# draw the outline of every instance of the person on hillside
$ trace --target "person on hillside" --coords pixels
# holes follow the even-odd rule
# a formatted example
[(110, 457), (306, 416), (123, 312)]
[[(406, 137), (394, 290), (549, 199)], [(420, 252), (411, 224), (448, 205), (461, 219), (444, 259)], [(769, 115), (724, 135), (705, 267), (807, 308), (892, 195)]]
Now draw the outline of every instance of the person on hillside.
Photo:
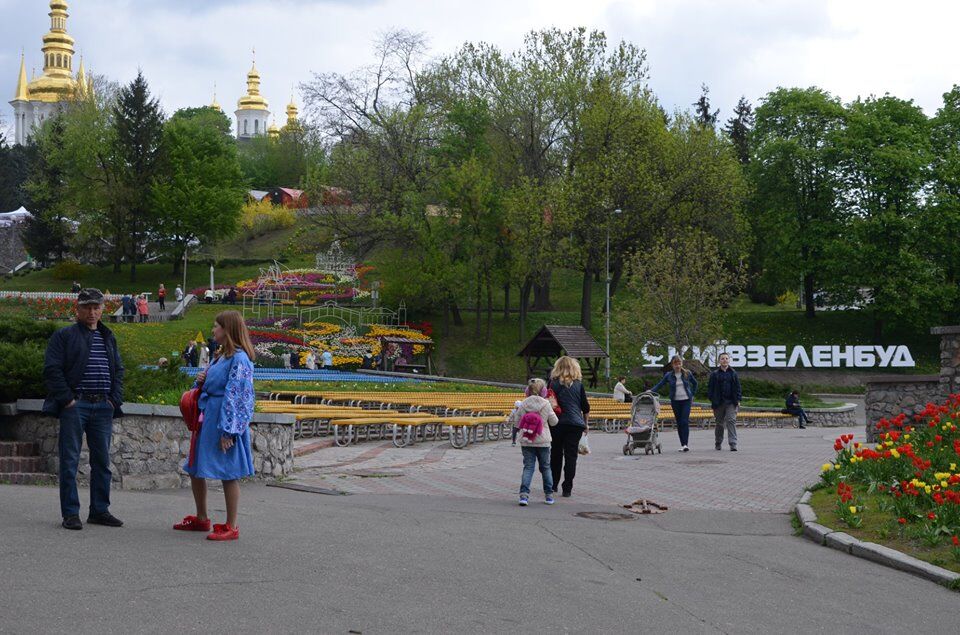
[(784, 413), (793, 415), (798, 417), (799, 425), (799, 429), (806, 429), (806, 424), (810, 421), (808, 416), (800, 404), (799, 394), (798, 390), (794, 390), (786, 397)]
[(698, 383), (693, 373), (683, 367), (683, 359), (678, 355), (674, 355), (671, 361), (672, 370), (667, 372), (659, 382), (651, 388), (651, 392), (656, 392), (665, 384), (669, 385), (669, 393), (671, 405), (674, 415), (680, 443), (679, 452), (689, 452), (689, 419), (694, 396), (698, 388)]
[(139, 316), (139, 322), (143, 323), (147, 323), (149, 319), (149, 306), (148, 301), (145, 295), (141, 294), (137, 300), (136, 305)]
[[(256, 355), (242, 316), (237, 311), (223, 311), (214, 319), (213, 336), (221, 346), (210, 367), (199, 372), (194, 387), (201, 389), (199, 407), (203, 417), (195, 452), (182, 467), (190, 477), (196, 512), (174, 525), (174, 530), (210, 532), (206, 539), (217, 541), (238, 540), (239, 528), (237, 524), (240, 490), (239, 479), (254, 475), (254, 470), (249, 425), (254, 411), (255, 395), (253, 381), (253, 361)], [(217, 479), (222, 481), (226, 507), (226, 523), (212, 525), (207, 508), (207, 479)]]
[(284, 369), (291, 369), (291, 353), (289, 349), (285, 349), (281, 355), (281, 359)]
[(726, 429), (729, 447), (731, 451), (738, 451), (738, 441), (736, 427), (737, 412), (742, 399), (741, 385), (737, 373), (729, 366), (730, 356), (726, 353), (721, 353), (719, 357), (719, 367), (711, 373), (708, 384), (708, 397), (711, 403), (715, 419), (715, 450), (721, 450), (724, 437), (724, 430)]
[(204, 369), (208, 367), (210, 363), (210, 353), (208, 348), (204, 343), (200, 343), (198, 347), (198, 364), (200, 368)]
[(226, 296), (226, 302), (231, 305), (235, 305), (237, 298), (237, 291), (235, 287), (231, 287), (228, 292)]
[(163, 283), (161, 283), (158, 289), (157, 296), (159, 307), (161, 312), (165, 312), (165, 303), (166, 291), (165, 287)]
[(323, 370), (333, 370), (333, 355), (329, 350), (325, 350), (321, 355), (321, 362)]
[(79, 516), (80, 506), (76, 479), (83, 439), (85, 434), (89, 452), (90, 474), (90, 504), (87, 523), (118, 527), (124, 524), (109, 512), (112, 474), (110, 468), (110, 450), (113, 420), (122, 416), (124, 369), (114, 334), (101, 321), (105, 297), (98, 289), (89, 288), (79, 291), (77, 302), (75, 324), (60, 329), (51, 336), (46, 349), (43, 373), (47, 391), (42, 410), (45, 414), (59, 418), (59, 458), (58, 473), (62, 527), (79, 531), (83, 526)]
[(197, 344), (195, 341), (191, 340), (188, 344), (183, 353), (183, 357), (184, 365), (190, 367), (197, 367), (199, 360), (199, 352)]
[(182, 302), (184, 297), (184, 293), (180, 285), (177, 285), (175, 289), (175, 299), (178, 304)]
[[(551, 453), (551, 467), (554, 492), (559, 482), (563, 498), (571, 496), (576, 470), (580, 440), (583, 435), (587, 434), (587, 418), (590, 408), (582, 381), (582, 370), (577, 360), (568, 356), (561, 356), (555, 363), (550, 375), (549, 389), (554, 393), (559, 406), (558, 423), (552, 432)], [(561, 471), (565, 479), (560, 483)]]
[(308, 352), (304, 361), (305, 368), (309, 370), (316, 370), (316, 358), (312, 350)]
[(540, 378), (529, 379), (526, 391), (528, 395), (512, 412), (508, 421), (520, 434), (520, 443), (523, 459), (523, 468), (519, 493), (519, 506), (527, 506), (529, 501), (530, 487), (533, 475), (538, 463), (542, 478), (546, 505), (554, 504), (553, 489), (554, 483), (550, 458), (550, 449), (552, 442), (551, 427), (557, 426), (558, 418), (549, 401), (540, 395), (546, 393), (545, 381)]
[(123, 320), (125, 322), (133, 322), (136, 314), (136, 305), (134, 299), (129, 293), (125, 293), (121, 299), (121, 304)]
[(618, 402), (626, 402), (628, 403), (632, 401), (632, 392), (625, 387), (625, 376), (619, 376), (613, 390), (613, 399)]
[(208, 304), (212, 304), (214, 300), (214, 290), (207, 288), (204, 293), (204, 302)]

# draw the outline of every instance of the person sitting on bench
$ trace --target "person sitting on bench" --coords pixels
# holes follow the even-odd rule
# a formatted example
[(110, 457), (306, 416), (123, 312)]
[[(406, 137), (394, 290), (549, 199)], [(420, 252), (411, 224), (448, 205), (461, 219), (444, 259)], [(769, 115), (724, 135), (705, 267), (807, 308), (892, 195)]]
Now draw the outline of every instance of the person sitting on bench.
[(799, 419), (799, 429), (805, 429), (807, 423), (809, 423), (809, 417), (800, 405), (799, 397), (799, 393), (797, 390), (793, 390), (786, 398), (786, 406), (784, 410), (784, 414), (789, 414), (797, 416)]

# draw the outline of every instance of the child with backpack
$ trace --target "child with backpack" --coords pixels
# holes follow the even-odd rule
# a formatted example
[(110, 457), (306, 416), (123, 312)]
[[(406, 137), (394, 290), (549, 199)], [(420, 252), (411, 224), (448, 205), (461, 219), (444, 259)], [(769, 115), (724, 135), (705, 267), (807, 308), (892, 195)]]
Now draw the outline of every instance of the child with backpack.
[(549, 401), (541, 395), (546, 392), (545, 381), (539, 378), (533, 378), (528, 383), (527, 391), (528, 395), (510, 415), (509, 422), (517, 428), (523, 459), (523, 469), (519, 497), (519, 506), (527, 506), (529, 502), (530, 486), (538, 462), (543, 481), (546, 505), (554, 505), (553, 490), (553, 481), (550, 463), (550, 449), (552, 441), (550, 427), (557, 425), (558, 419)]

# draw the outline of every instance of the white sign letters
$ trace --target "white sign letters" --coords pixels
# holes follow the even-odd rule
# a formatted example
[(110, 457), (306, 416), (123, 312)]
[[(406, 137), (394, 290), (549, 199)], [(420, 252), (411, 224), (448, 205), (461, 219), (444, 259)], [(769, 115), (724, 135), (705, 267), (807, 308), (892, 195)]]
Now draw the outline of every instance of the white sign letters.
[[(798, 367), (817, 368), (834, 368), (915, 367), (915, 362), (907, 346), (851, 345), (816, 345), (809, 347), (798, 345), (789, 348), (784, 345), (738, 345), (718, 342), (704, 348), (692, 347), (684, 357), (696, 359), (709, 366), (716, 366), (719, 354), (723, 352), (729, 354), (731, 367), (762, 368), (794, 368)], [(665, 355), (658, 355), (655, 350), (664, 350), (653, 342), (647, 342), (641, 351), (645, 367), (661, 367), (678, 352), (674, 347), (668, 347)]]

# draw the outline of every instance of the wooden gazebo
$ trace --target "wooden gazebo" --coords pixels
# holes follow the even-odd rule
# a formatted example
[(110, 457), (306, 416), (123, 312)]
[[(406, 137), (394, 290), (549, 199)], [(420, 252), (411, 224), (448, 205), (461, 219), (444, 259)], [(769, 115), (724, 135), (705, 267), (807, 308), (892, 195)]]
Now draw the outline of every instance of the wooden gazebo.
[(550, 371), (555, 360), (563, 354), (576, 358), (580, 362), (584, 377), (590, 387), (595, 387), (598, 382), (601, 361), (607, 358), (607, 354), (585, 328), (577, 326), (544, 325), (517, 355), (525, 358), (528, 378), (536, 376), (544, 377)]

